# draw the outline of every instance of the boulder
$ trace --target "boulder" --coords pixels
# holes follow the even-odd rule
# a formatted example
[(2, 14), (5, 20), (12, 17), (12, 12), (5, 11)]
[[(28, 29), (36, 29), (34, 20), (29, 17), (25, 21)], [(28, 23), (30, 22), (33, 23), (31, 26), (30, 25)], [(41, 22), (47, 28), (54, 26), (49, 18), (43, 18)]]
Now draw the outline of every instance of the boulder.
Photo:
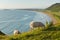
[(44, 24), (40, 22), (36, 22), (32, 21), (31, 23), (30, 21), (30, 28), (32, 29), (37, 27), (41, 27), (46, 26)]

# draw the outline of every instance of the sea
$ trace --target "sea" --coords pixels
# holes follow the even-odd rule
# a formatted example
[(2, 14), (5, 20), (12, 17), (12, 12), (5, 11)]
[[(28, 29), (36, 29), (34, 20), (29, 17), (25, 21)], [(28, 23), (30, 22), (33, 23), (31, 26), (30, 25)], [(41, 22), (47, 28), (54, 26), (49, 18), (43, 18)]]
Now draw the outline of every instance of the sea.
[(49, 22), (51, 22), (51, 18), (46, 14), (45, 14), (42, 12), (29, 11), (25, 10), (0, 10), (0, 31), (1, 31), (7, 35), (9, 35), (13, 34), (14, 30), (19, 30), (21, 33), (26, 32), (30, 30), (30, 24), (29, 26), (30, 22), (34, 21), (38, 22), (36, 21), (41, 22), (45, 25), (46, 21)]

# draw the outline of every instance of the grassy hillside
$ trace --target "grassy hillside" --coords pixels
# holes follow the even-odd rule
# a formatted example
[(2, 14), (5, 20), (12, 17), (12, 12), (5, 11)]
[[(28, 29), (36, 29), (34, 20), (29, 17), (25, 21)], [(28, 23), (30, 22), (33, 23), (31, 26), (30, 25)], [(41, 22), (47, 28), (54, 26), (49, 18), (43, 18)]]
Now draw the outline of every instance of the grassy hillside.
[(60, 21), (60, 3), (55, 3), (57, 4), (54, 4), (45, 10), (45, 12), (54, 16), (57, 22)]
[(54, 4), (48, 8), (47, 9), (47, 10), (56, 11), (54, 12), (60, 11), (60, 3), (55, 3), (57, 4)]

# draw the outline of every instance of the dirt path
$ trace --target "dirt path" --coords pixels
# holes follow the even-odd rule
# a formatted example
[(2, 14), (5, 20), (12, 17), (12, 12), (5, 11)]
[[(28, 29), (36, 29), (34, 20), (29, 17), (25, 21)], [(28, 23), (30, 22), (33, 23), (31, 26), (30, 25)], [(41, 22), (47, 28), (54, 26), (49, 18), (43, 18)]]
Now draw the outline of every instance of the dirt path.
[(54, 16), (50, 13), (48, 12), (44, 12), (44, 14), (46, 14), (51, 17), (53, 24), (56, 24), (57, 22), (57, 21)]

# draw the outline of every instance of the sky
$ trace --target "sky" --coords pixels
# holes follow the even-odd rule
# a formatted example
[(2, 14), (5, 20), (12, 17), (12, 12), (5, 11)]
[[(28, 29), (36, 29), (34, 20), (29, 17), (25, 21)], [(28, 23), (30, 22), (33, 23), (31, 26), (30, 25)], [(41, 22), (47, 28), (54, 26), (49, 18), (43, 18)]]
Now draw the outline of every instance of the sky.
[(60, 3), (60, 0), (0, 0), (0, 9), (20, 9), (31, 8), (35, 8), (44, 9), (52, 5), (52, 4), (59, 3)]

